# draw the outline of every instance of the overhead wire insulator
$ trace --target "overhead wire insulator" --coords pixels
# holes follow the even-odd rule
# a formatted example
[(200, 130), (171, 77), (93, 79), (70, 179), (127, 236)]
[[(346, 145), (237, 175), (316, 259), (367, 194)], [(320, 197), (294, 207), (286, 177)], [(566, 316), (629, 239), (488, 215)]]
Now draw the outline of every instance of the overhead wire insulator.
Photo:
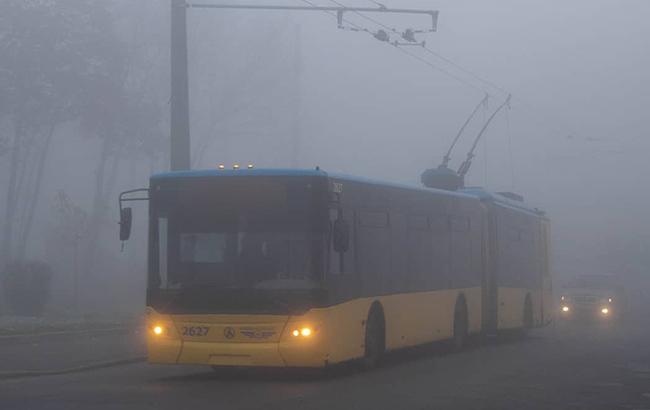
[(405, 40), (409, 42), (416, 43), (417, 41), (415, 37), (415, 33), (413, 29), (409, 28), (408, 27), (401, 35), (401, 37)]
[(384, 42), (390, 42), (390, 37), (388, 33), (384, 30), (381, 29), (372, 35), (378, 40)]

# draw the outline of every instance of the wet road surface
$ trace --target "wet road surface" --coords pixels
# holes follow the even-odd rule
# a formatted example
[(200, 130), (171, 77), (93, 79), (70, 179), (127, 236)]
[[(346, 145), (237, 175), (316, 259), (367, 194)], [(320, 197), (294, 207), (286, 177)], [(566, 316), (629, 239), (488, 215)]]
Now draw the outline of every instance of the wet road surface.
[(364, 372), (353, 366), (343, 366), (328, 374), (300, 371), (221, 371), (217, 373), (206, 367), (158, 366), (140, 363), (72, 374), (21, 379), (0, 380), (0, 409), (328, 409), (650, 409), (650, 327), (646, 322), (631, 321), (619, 326), (563, 324), (536, 331), (526, 340), (493, 340), (459, 353), (446, 354), (437, 346), (391, 354), (380, 368)]

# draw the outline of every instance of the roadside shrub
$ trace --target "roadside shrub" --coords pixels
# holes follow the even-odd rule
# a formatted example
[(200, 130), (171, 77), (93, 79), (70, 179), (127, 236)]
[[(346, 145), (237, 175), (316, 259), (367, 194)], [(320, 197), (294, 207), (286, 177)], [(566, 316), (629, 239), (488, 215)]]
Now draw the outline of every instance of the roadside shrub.
[(3, 282), (4, 296), (9, 313), (18, 316), (22, 316), (39, 317), (43, 315), (46, 304), (49, 299), (51, 290), (52, 270), (48, 264), (38, 261), (16, 261), (8, 264), (2, 278)]

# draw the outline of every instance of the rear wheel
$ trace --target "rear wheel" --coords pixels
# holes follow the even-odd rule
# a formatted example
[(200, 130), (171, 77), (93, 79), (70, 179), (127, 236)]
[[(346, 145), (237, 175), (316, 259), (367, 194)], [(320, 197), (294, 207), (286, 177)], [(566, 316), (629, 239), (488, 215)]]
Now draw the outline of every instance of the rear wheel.
[(463, 349), (467, 343), (468, 337), (468, 319), (467, 308), (465, 300), (462, 297), (457, 300), (455, 308), (453, 327), (453, 332), (452, 347), (454, 351), (459, 351)]
[(380, 362), (385, 350), (385, 325), (383, 313), (379, 305), (374, 305), (371, 309), (366, 322), (365, 333), (365, 349), (363, 361), (364, 367), (369, 368), (373, 368)]

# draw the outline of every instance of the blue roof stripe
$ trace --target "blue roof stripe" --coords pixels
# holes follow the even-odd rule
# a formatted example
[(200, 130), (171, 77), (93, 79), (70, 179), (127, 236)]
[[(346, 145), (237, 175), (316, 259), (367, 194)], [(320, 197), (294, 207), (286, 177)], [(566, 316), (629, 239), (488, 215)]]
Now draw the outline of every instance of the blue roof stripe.
[(457, 192), (423, 187), (418, 185), (413, 185), (389, 182), (337, 173), (329, 173), (319, 169), (238, 169), (240, 170), (226, 169), (223, 170), (215, 169), (203, 170), (177, 171), (154, 174), (151, 177), (152, 180), (163, 179), (205, 177), (261, 176), (298, 176), (329, 177), (347, 181), (400, 188), (423, 192), (435, 193), (448, 196), (467, 198), (484, 201), (490, 201), (515, 209), (521, 210), (535, 215), (540, 216), (540, 211), (524, 204), (490, 192), (480, 188), (469, 188), (463, 189)]
[(328, 173), (328, 177), (354, 182), (386, 186), (417, 191), (421, 192), (434, 193), (449, 196), (476, 199), (476, 196), (463, 193), (438, 189), (427, 188), (420, 185), (412, 185), (404, 183), (389, 182), (368, 178), (335, 173)]
[(152, 179), (173, 178), (207, 177), (242, 176), (327, 176), (327, 173), (321, 170), (311, 169), (238, 169), (240, 170), (226, 169), (222, 170), (216, 169), (204, 170), (176, 171), (155, 174), (151, 176)]
[(300, 176), (329, 177), (347, 181), (386, 186), (419, 191), (424, 192), (432, 192), (444, 195), (451, 196), (476, 199), (476, 196), (457, 192), (427, 188), (417, 185), (413, 185), (383, 181), (369, 178), (353, 176), (345, 174), (333, 173), (326, 172), (322, 170), (310, 169), (238, 169), (240, 170), (226, 169), (222, 170), (216, 169), (208, 170), (174, 171), (151, 175), (151, 179), (183, 178), (204, 177), (221, 177), (244, 176)]
[(467, 194), (475, 196), (482, 200), (486, 200), (491, 201), (510, 208), (519, 210), (527, 212), (535, 215), (539, 216), (544, 213), (538, 209), (521, 202), (515, 201), (501, 195), (484, 190), (486, 189), (476, 187), (462, 189), (461, 191)]

